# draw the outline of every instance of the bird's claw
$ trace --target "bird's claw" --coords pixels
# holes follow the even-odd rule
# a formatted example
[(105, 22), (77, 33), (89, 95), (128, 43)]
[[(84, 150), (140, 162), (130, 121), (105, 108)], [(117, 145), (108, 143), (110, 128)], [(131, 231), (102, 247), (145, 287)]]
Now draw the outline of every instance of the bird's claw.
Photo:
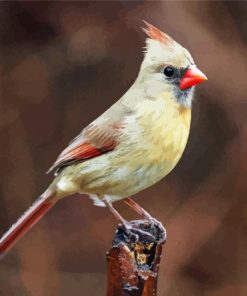
[(153, 241), (155, 241), (155, 237), (151, 234), (148, 232), (135, 227), (129, 223), (127, 222), (126, 221), (123, 225), (127, 234), (131, 236), (132, 235), (134, 235), (136, 239), (136, 241), (138, 241), (140, 236), (142, 237), (142, 240)]

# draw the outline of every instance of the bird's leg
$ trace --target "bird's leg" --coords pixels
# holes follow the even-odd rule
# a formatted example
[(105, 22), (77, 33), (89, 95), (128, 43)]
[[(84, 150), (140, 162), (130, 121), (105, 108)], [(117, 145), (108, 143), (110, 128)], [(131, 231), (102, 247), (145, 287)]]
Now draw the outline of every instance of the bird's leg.
[(132, 225), (119, 214), (117, 210), (113, 207), (111, 203), (105, 200), (104, 201), (104, 202), (107, 207), (112, 213), (115, 217), (115, 218), (121, 222), (126, 231), (126, 232), (131, 233), (131, 232), (135, 234), (141, 235), (148, 238), (152, 240), (155, 239), (151, 234), (147, 232), (137, 228)]
[(128, 223), (118, 212), (112, 205), (111, 203), (105, 200), (104, 201), (104, 202), (108, 209), (110, 210), (117, 220), (121, 222), (124, 226)]
[(158, 221), (154, 218), (145, 210), (138, 204), (132, 199), (130, 198), (126, 198), (125, 197), (124, 202), (129, 206), (136, 212), (140, 215), (142, 215), (147, 221), (158, 225), (160, 229), (164, 229), (163, 225)]
[(138, 204), (132, 199), (130, 198), (126, 198), (125, 197), (124, 202), (129, 206), (136, 212), (140, 215), (141, 215), (147, 220), (153, 220), (154, 218), (145, 210)]

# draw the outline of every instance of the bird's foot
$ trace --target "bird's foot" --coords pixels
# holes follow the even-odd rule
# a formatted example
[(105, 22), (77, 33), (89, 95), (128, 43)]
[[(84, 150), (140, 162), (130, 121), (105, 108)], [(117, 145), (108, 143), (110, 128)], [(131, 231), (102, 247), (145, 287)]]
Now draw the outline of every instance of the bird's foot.
[(160, 231), (164, 232), (166, 231), (164, 227), (161, 222), (156, 219), (149, 214), (146, 216), (145, 214), (144, 218), (151, 226), (152, 227), (158, 227)]
[(150, 242), (155, 241), (155, 237), (153, 235), (146, 231), (136, 227), (131, 223), (125, 220), (123, 224), (121, 225), (129, 236), (130, 236), (134, 235), (136, 239), (134, 240), (138, 241), (143, 240), (141, 241), (146, 241)]
[(125, 203), (129, 206), (136, 212), (141, 215), (144, 219), (145, 220), (152, 226), (150, 227), (158, 227), (162, 232), (166, 230), (164, 228), (162, 224), (163, 223), (161, 223), (150, 215), (149, 213), (133, 200), (130, 198), (126, 198), (125, 201)]

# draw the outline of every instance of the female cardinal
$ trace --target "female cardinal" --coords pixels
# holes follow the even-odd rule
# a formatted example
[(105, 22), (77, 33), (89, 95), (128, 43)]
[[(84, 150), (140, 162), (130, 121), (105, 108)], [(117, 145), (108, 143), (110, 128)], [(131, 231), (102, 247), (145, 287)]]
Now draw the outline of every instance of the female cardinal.
[(127, 92), (112, 106), (98, 118), (86, 127), (81, 132), (60, 155), (50, 170), (56, 170), (54, 181), (43, 194), (9, 230), (0, 240), (0, 254), (5, 254), (21, 236), (29, 229), (61, 198), (76, 193), (88, 194), (97, 206), (107, 206), (120, 221), (127, 226), (129, 225), (112, 206), (112, 202), (124, 199), (126, 203), (139, 213), (150, 219), (149, 214), (128, 197), (152, 185), (160, 180), (172, 170), (181, 157), (186, 145), (190, 128), (192, 99), (195, 85), (207, 79), (205, 75), (197, 68), (189, 52), (170, 37), (145, 21), (146, 27), (143, 31), (147, 34), (145, 55), (137, 79)]

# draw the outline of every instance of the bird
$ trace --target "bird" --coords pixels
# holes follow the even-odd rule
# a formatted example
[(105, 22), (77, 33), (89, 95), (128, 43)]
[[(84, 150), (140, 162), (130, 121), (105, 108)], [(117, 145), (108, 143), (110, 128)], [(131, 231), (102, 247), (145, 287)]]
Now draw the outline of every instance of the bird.
[(78, 136), (64, 149), (48, 172), (54, 171), (54, 179), (47, 189), (0, 239), (0, 256), (5, 255), (26, 232), (43, 217), (45, 213), (57, 203), (60, 199), (77, 193), (88, 195), (93, 201), (95, 205), (108, 207), (117, 219), (128, 228), (128, 223), (112, 205), (116, 201), (122, 200), (138, 213), (148, 219), (152, 219), (151, 215), (130, 197), (135, 194), (155, 184), (171, 172), (178, 162), (184, 151), (189, 137), (192, 107), (195, 86), (208, 79), (204, 73), (198, 69), (189, 51), (165, 33), (144, 20), (145, 28), (142, 28), (146, 35), (146, 43), (144, 49), (144, 57), (137, 77), (133, 84), (122, 97), (100, 116), (82, 130)]

